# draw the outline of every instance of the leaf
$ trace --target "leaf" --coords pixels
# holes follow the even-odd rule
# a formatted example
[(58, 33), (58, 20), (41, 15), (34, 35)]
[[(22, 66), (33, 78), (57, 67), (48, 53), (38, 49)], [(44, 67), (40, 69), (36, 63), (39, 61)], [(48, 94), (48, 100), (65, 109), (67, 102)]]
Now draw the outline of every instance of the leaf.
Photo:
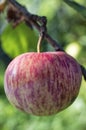
[(23, 23), (21, 24), (15, 28), (11, 28), (13, 27), (10, 25), (6, 28), (1, 36), (2, 43), (2, 47), (5, 52), (11, 57), (13, 58), (22, 53), (30, 51), (36, 51), (37, 41), (37, 37), (34, 31), (29, 28)]
[(78, 12), (86, 19), (86, 7), (83, 6), (79, 4), (78, 3), (71, 0), (64, 0), (64, 2), (73, 8)]

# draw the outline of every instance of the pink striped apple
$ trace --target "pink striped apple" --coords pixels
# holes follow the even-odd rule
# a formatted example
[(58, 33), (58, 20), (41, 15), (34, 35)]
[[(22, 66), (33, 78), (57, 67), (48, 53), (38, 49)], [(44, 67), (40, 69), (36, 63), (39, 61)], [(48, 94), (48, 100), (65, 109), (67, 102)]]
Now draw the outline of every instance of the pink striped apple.
[(17, 108), (30, 114), (38, 115), (40, 116), (51, 115), (56, 113), (66, 108), (71, 104), (73, 103), (77, 96), (79, 92), (82, 76), (82, 74), (80, 66), (73, 57), (72, 57), (64, 52), (44, 52), (40, 53), (34, 52), (30, 52), (32, 53), (26, 53), (19, 56), (14, 59), (8, 66), (5, 73), (4, 84), (5, 92), (7, 97), (11, 104), (12, 104)]

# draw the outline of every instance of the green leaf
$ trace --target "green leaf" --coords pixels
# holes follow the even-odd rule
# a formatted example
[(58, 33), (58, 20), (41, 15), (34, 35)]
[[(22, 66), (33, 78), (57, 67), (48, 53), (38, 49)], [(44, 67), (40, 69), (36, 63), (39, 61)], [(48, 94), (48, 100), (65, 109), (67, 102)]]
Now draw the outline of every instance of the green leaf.
[(78, 3), (71, 0), (64, 0), (64, 2), (73, 8), (78, 12), (86, 19), (86, 7), (83, 6), (79, 4)]
[(1, 37), (2, 43), (2, 47), (5, 52), (11, 57), (13, 58), (22, 53), (30, 51), (36, 51), (37, 41), (37, 37), (34, 31), (35, 30), (33, 30), (29, 28), (23, 23), (21, 24), (15, 28), (11, 28), (13, 27), (10, 25), (5, 29)]

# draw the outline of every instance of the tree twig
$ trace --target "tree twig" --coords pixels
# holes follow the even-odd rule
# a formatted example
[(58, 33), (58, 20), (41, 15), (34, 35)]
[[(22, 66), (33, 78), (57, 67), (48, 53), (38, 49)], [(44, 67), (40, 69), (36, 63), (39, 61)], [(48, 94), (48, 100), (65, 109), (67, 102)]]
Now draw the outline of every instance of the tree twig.
[[(11, 4), (11, 6), (15, 11), (16, 9), (16, 15), (20, 15), (20, 17), (23, 17), (25, 22), (26, 22), (32, 25), (33, 26), (40, 32), (41, 28), (41, 25), (37, 22), (40, 22), (41, 20), (41, 22), (45, 20), (47, 18), (43, 16), (44, 17), (42, 17), (35, 15), (32, 14), (28, 11), (27, 11), (25, 7), (21, 5), (17, 2), (14, 0), (8, 0), (8, 4)], [(48, 41), (55, 49), (56, 51), (60, 50), (63, 51), (63, 49), (59, 43), (58, 43), (53, 39), (52, 38), (52, 37), (47, 34), (49, 33), (46, 33), (44, 39)]]
[(74, 9), (82, 15), (85, 19), (86, 21), (86, 7), (83, 6), (74, 1), (68, 0), (63, 0), (64, 2)]
[(82, 73), (83, 76), (85, 81), (86, 81), (86, 70), (84, 66), (80, 65)]

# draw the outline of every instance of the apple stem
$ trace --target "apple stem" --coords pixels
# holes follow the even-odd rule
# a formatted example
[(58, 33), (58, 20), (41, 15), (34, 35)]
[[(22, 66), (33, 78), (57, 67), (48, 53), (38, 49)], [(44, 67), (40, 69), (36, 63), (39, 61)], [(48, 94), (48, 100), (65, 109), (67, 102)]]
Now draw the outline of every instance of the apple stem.
[(41, 49), (39, 48), (41, 48), (41, 44), (44, 38), (46, 31), (46, 24), (43, 24), (41, 29), (38, 41), (37, 46), (37, 52), (39, 53)]
[(43, 35), (40, 35), (39, 38), (37, 45), (37, 52), (39, 53), (40, 52), (41, 44), (43, 39)]
[(41, 44), (44, 38), (47, 31), (47, 28), (46, 27), (47, 21), (46, 17), (42, 16), (44, 17), (39, 18), (41, 17), (37, 17), (41, 23), (40, 34), (37, 45), (37, 51), (39, 54), (40, 50)]

